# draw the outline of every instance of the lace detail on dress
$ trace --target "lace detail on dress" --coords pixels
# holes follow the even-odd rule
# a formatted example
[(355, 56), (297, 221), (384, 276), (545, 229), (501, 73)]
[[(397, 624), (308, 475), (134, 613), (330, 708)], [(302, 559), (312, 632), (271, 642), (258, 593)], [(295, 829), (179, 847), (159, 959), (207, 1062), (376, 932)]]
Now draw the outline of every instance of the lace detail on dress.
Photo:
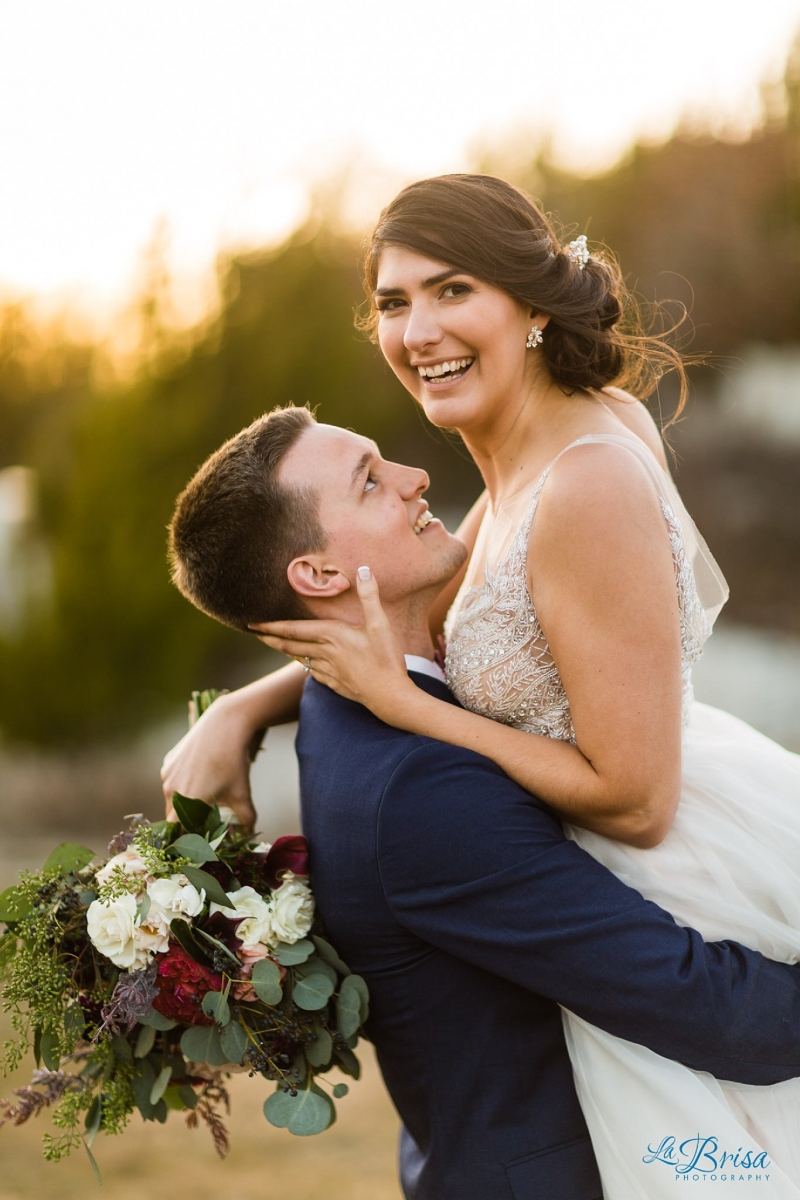
[[(445, 631), (447, 646), (445, 669), (449, 688), (466, 709), (523, 730), (574, 743), (575, 735), (568, 700), (527, 587), (527, 553), (529, 538), (541, 494), (553, 463), (534, 485), (529, 506), (508, 552), (493, 569), (485, 568), (483, 583), (461, 590), (448, 617)], [(691, 670), (712, 628), (699, 598), (691, 562), (685, 550), (681, 527), (673, 509), (663, 497), (659, 497), (671, 544), (680, 609), (683, 691), (682, 714), (685, 727), (693, 700)]]
[(712, 626), (700, 601), (695, 581), (693, 569), (685, 550), (679, 521), (670, 505), (660, 496), (660, 504), (667, 524), (675, 568), (679, 605), (681, 636), (682, 696), (682, 716), (684, 728), (688, 722), (691, 706), (694, 698), (692, 682), (692, 665), (700, 657), (704, 644), (711, 632)]

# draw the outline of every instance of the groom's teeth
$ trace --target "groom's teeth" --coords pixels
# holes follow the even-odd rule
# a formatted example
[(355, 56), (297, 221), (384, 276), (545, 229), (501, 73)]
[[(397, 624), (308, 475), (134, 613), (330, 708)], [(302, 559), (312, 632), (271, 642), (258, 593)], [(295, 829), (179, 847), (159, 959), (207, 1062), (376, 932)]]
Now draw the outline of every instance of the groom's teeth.
[(429, 510), (427, 510), (420, 515), (413, 528), (413, 531), (418, 534), (434, 519)]
[(454, 374), (464, 370), (475, 360), (472, 358), (462, 358), (464, 359), (454, 360), (431, 366), (420, 366), (417, 368), (420, 375), (424, 378), (438, 378), (446, 374)]

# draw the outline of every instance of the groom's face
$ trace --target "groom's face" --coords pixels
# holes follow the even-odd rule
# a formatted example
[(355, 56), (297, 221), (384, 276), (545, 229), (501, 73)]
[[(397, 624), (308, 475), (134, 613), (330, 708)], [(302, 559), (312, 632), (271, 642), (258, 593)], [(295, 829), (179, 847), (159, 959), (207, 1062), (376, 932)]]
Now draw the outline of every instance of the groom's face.
[(335, 426), (320, 424), (309, 426), (287, 454), (278, 473), (282, 484), (310, 490), (318, 497), (318, 516), (327, 538), (325, 551), (307, 557), (319, 574), (321, 600), (337, 593), (321, 590), (325, 580), (354, 585), (358, 566), (368, 565), (378, 581), (383, 602), (390, 603), (429, 588), (435, 588), (450, 580), (466, 559), (466, 547), (429, 513), (427, 502), (422, 497), (430, 482), (425, 471), (385, 461), (373, 441)]

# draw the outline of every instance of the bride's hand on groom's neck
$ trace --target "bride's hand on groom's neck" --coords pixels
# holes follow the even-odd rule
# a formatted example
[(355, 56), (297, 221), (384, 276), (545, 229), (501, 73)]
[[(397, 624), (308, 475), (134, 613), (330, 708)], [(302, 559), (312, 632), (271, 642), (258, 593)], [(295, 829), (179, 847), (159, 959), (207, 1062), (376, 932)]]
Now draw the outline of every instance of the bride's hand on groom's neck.
[(294, 658), (308, 669), (307, 673), (339, 694), (366, 707), (388, 724), (397, 724), (408, 700), (417, 690), (407, 673), (404, 656), (404, 650), (381, 604), (377, 582), (367, 568), (360, 568), (357, 580), (357, 589), (365, 622), (358, 626), (335, 620), (306, 620), (275, 622), (254, 626), (263, 642), (270, 647)]

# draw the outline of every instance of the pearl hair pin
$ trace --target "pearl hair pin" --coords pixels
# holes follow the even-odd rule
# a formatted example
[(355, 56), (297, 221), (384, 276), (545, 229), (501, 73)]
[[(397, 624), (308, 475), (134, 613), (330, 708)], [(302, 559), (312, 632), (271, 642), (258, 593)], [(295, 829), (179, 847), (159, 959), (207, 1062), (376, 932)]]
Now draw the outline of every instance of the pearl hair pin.
[(590, 257), (588, 248), (586, 235), (582, 234), (577, 238), (570, 242), (566, 253), (568, 258), (577, 263), (580, 270), (584, 269)]

